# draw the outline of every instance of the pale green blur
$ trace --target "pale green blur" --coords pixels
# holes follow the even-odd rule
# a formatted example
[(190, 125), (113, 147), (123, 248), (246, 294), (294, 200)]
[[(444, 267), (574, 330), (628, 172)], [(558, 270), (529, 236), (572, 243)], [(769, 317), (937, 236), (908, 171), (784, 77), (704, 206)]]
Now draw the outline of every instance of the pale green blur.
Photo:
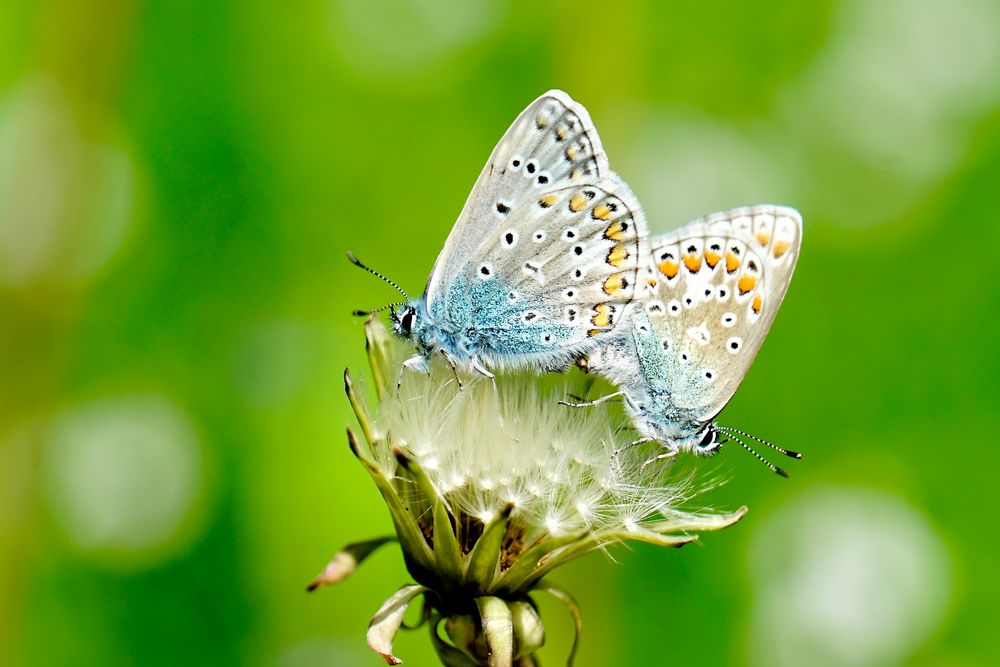
[[(384, 549), (349, 581), (309, 596), (303, 588), (341, 545), (392, 530), (378, 493), (348, 452), (343, 428), (353, 420), (341, 387), (343, 368), (364, 369), (362, 324), (349, 313), (399, 299), (394, 290), (348, 264), (347, 249), (418, 294), (482, 164), (513, 117), (542, 91), (559, 86), (589, 108), (615, 170), (633, 186), (656, 232), (712, 210), (762, 202), (796, 206), (806, 222), (796, 277), (766, 344), (722, 421), (806, 453), (783, 481), (733, 445), (703, 467), (732, 481), (703, 500), (719, 508), (751, 507), (742, 524), (677, 552), (642, 546), (588, 556), (552, 576), (579, 600), (586, 623), (579, 665), (984, 665), (994, 656), (1000, 580), (995, 574), (1000, 368), (1000, 281), (996, 267), (1000, 236), (1000, 6), (993, 0), (583, 2), (354, 0), (260, 3), (7, 0), (0, 11), (0, 665), (379, 665), (363, 641), (368, 619), (388, 593), (410, 580), (396, 551)], [(542, 599), (547, 664), (561, 664), (573, 627), (560, 605)], [(424, 631), (399, 636), (395, 652), (413, 665), (434, 664)]]

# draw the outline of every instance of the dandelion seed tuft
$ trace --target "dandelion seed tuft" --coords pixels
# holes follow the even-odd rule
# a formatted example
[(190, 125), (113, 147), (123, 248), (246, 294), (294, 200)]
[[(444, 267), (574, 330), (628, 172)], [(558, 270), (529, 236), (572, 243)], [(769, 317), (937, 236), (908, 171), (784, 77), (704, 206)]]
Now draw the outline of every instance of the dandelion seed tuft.
[(499, 377), (496, 390), (485, 378), (464, 378), (460, 387), (451, 368), (432, 363), (430, 373), (406, 372), (398, 389), (386, 379), (399, 377), (399, 350), (379, 321), (371, 317), (366, 324), (367, 349), (378, 402), (378, 417), (373, 419), (348, 373), (344, 383), (364, 437), (364, 445), (348, 430), (350, 449), (371, 476), (392, 517), (397, 535), (346, 546), (315, 581), (313, 588), (345, 578), (377, 547), (397, 541), (415, 584), (404, 586), (383, 603), (369, 626), (368, 644), (391, 664), (400, 662), (392, 653), (392, 642), (408, 607), (419, 598), (424, 610), (420, 623), (428, 626), (433, 644), (444, 664), (535, 665), (534, 654), (544, 641), (544, 630), (531, 594), (545, 591), (565, 603), (579, 628), (579, 613), (570, 595), (545, 579), (553, 569), (586, 553), (629, 539), (676, 547), (697, 539), (697, 532), (720, 529), (740, 520), (746, 508), (728, 514), (694, 513), (682, 509), (699, 488), (694, 477), (674, 474), (668, 466), (645, 466), (644, 454), (617, 435), (628, 429), (606, 403), (589, 409), (566, 408), (557, 402), (573, 392), (570, 378), (546, 391), (535, 376)]

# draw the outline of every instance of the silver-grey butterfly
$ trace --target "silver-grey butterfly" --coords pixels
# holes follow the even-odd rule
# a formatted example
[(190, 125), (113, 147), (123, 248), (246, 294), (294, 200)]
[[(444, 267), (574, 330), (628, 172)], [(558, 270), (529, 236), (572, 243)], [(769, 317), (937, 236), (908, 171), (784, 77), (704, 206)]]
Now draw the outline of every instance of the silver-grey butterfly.
[(660, 458), (669, 457), (680, 451), (708, 454), (715, 453), (727, 437), (748, 436), (792, 456), (799, 456), (740, 431), (716, 424), (715, 419), (741, 383), (762, 344), (788, 288), (799, 253), (802, 229), (801, 218), (793, 208), (764, 205), (716, 213), (692, 221), (675, 231), (652, 239), (650, 256), (641, 273), (641, 300), (631, 307), (626, 323), (612, 339), (588, 358), (588, 366), (617, 384), (629, 415), (644, 441), (660, 442), (667, 450)]
[(564, 368), (582, 355), (594, 350), (616, 327), (626, 306), (634, 299), (642, 258), (648, 254), (644, 214), (628, 186), (610, 169), (601, 142), (586, 110), (562, 91), (551, 90), (534, 101), (519, 115), (491, 154), (435, 264), (422, 297), (407, 300), (392, 311), (394, 333), (412, 342), (419, 352), (405, 366), (426, 370), (431, 356), (438, 352), (453, 366), (493, 377), (492, 370), (529, 368), (540, 371)]

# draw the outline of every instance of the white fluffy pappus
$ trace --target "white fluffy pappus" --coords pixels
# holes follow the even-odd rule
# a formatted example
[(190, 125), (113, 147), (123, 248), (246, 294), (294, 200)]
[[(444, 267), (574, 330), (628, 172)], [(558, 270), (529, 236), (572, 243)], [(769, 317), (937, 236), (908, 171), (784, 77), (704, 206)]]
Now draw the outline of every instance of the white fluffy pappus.
[[(400, 372), (402, 355), (412, 351), (393, 339), (376, 317), (369, 317), (364, 330), (379, 416), (373, 418), (350, 373), (345, 371), (345, 389), (361, 430), (363, 443), (349, 426), (347, 434), (351, 451), (374, 482), (392, 519), (395, 533), (345, 545), (309, 585), (309, 591), (347, 578), (373, 551), (397, 542), (414, 583), (403, 586), (385, 601), (368, 625), (367, 644), (391, 664), (398, 664), (391, 647), (408, 608), (418, 600), (435, 649), (445, 664), (536, 665), (533, 654), (544, 643), (544, 627), (530, 593), (545, 592), (564, 604), (572, 615), (578, 639), (581, 628), (579, 611), (571, 595), (549, 581), (548, 574), (570, 560), (615, 542), (641, 541), (665, 547), (680, 547), (697, 539), (700, 532), (719, 530), (740, 520), (747, 508), (730, 513), (688, 512), (685, 502), (707, 485), (693, 472), (679, 474), (665, 461), (648, 462), (649, 448), (627, 447), (634, 435), (617, 406), (607, 404), (577, 409), (558, 404), (586, 383), (572, 375), (498, 376), (496, 390), (487, 378), (459, 378), (444, 364), (432, 363), (430, 373)], [(577, 644), (575, 639), (569, 659), (571, 665)]]
[[(463, 378), (461, 388), (452, 370), (443, 364), (433, 364), (430, 374), (404, 370), (400, 387), (382, 398), (379, 417), (375, 421), (379, 432), (409, 450), (454, 513), (468, 514), (487, 524), (508, 502), (514, 505), (513, 515), (527, 528), (527, 540), (544, 533), (554, 536), (583, 531), (600, 532), (641, 532), (645, 524), (676, 517), (680, 508), (698, 489), (691, 474), (672, 475), (667, 461), (642, 466), (650, 456), (649, 448), (627, 448), (635, 434), (624, 426), (621, 411), (607, 403), (581, 409), (558, 404), (579, 389), (580, 382), (567, 375), (555, 377), (546, 389), (539, 386), (538, 376), (520, 375), (498, 377), (496, 392), (488, 378)], [(390, 476), (398, 463), (387, 448), (372, 452), (384, 472)], [(389, 377), (398, 378), (396, 366)]]

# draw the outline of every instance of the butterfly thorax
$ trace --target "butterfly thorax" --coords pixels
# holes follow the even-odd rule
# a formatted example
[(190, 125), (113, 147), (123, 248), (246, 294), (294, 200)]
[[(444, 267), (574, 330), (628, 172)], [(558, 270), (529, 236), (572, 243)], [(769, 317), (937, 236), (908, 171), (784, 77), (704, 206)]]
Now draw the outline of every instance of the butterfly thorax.
[(706, 435), (712, 424), (699, 421), (700, 411), (678, 405), (677, 397), (672, 395), (668, 385), (653, 378), (636, 374), (634, 365), (619, 363), (614, 346), (607, 346), (588, 357), (588, 365), (615, 384), (622, 392), (624, 406), (635, 428), (643, 437), (658, 442), (668, 449), (702, 454), (706, 453)]
[(706, 436), (711, 427), (711, 422), (702, 421), (704, 412), (692, 398), (693, 392), (676, 360), (654, 334), (647, 316), (640, 310), (633, 310), (619, 333), (588, 356), (587, 366), (619, 387), (623, 393), (624, 405), (635, 427), (643, 437), (653, 440), (672, 450), (706, 453)]
[(516, 289), (479, 280), (468, 282), (457, 279), (442, 297), (429, 302), (424, 297), (406, 302), (394, 327), (396, 334), (408, 340), (426, 357), (441, 352), (456, 365), (466, 370), (485, 366), (493, 370), (514, 370), (528, 368), (543, 370), (564, 369), (597, 344), (591, 338), (578, 343), (570, 341), (571, 330), (550, 324), (555, 320), (544, 303), (535, 303), (518, 293)]
[(477, 310), (470, 307), (464, 298), (452, 299), (452, 308), (438, 308), (432, 313), (425, 296), (405, 302), (398, 316), (394, 316), (393, 332), (413, 345), (422, 356), (429, 358), (436, 353), (443, 353), (452, 363), (466, 371), (471, 371), (478, 360), (489, 366), (493, 365), (487, 336), (480, 330), (481, 318), (477, 317)]
[(698, 421), (698, 411), (677, 406), (673, 396), (664, 391), (651, 391), (643, 380), (637, 379), (622, 386), (626, 398), (625, 405), (635, 427), (643, 437), (648, 438), (660, 443), (669, 449), (699, 453), (699, 446), (704, 439), (706, 430), (712, 425)]

